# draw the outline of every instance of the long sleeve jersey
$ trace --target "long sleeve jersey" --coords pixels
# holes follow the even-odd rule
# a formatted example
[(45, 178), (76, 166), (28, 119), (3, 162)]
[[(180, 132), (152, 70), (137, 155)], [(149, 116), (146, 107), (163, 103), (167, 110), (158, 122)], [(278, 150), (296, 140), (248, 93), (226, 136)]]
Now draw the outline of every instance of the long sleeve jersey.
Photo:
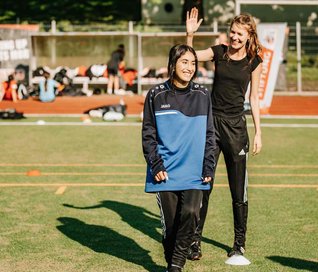
[[(147, 171), (145, 191), (150, 192), (187, 190), (191, 189), (206, 190), (210, 189), (210, 184), (201, 182), (203, 177), (214, 177), (215, 166), (214, 151), (216, 147), (214, 129), (212, 115), (212, 108), (210, 95), (207, 89), (200, 85), (193, 82), (190, 82), (187, 88), (182, 90), (174, 88), (171, 84), (169, 80), (164, 83), (157, 85), (150, 89), (145, 100), (143, 125), (142, 130), (142, 141), (144, 156), (147, 163)], [(161, 182), (156, 182), (154, 176), (161, 171), (166, 171), (168, 175), (168, 179)]]

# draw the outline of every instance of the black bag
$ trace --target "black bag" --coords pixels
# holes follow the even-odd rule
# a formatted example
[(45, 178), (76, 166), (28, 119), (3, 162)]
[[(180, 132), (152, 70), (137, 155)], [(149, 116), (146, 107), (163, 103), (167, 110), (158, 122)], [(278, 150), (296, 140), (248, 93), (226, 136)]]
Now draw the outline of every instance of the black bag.
[(14, 109), (7, 109), (3, 111), (0, 111), (0, 119), (9, 119), (14, 120), (27, 118), (23, 115), (23, 112), (18, 112)]
[(33, 71), (32, 76), (34, 77), (43, 76), (45, 71), (43, 67), (41, 66), (37, 68), (35, 68), (37, 69)]
[(108, 105), (100, 107), (90, 109), (84, 112), (84, 114), (88, 114), (92, 117), (102, 117), (105, 113), (109, 112), (113, 112), (122, 113), (125, 117), (127, 113), (127, 105), (118, 103), (120, 104), (118, 104)]

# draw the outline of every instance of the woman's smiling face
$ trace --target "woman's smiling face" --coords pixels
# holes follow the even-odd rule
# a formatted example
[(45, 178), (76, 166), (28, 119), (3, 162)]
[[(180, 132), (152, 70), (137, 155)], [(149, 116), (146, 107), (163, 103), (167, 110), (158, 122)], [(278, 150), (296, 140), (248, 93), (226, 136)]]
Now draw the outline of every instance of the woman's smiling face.
[(249, 38), (249, 34), (247, 30), (243, 25), (237, 24), (234, 23), (231, 28), (230, 31), (229, 38), (230, 36), (230, 46), (234, 49), (240, 49), (245, 46)]

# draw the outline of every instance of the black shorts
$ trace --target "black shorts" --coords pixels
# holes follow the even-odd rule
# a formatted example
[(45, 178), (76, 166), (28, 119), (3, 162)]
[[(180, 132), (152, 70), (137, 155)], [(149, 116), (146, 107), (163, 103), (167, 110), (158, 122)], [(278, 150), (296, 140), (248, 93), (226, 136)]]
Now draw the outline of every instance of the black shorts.
[(108, 68), (108, 75), (110, 75), (117, 76), (118, 74), (118, 69), (114, 68)]
[(246, 121), (246, 117), (244, 115), (240, 115), (231, 117), (226, 117), (214, 114), (213, 119), (214, 117), (214, 124), (216, 132), (216, 141), (220, 149), (226, 157), (231, 157), (235, 161), (242, 159), (249, 151), (249, 140)]

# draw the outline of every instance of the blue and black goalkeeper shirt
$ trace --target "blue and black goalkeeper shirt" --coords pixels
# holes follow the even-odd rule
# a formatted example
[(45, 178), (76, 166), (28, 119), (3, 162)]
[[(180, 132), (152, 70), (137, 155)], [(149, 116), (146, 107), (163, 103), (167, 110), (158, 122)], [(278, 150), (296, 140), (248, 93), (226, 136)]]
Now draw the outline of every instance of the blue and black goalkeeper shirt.
[[(147, 163), (146, 192), (173, 191), (187, 190), (191, 189), (206, 190), (210, 190), (210, 183), (202, 183), (202, 177), (214, 177), (215, 165), (214, 153), (215, 145), (214, 129), (212, 117), (212, 108), (210, 95), (207, 89), (200, 85), (191, 81), (186, 89), (176, 89), (168, 80), (165, 83), (157, 85), (150, 89), (145, 100), (142, 134), (143, 151)], [(167, 171), (169, 179), (161, 182), (156, 182), (154, 176), (161, 171)]]

